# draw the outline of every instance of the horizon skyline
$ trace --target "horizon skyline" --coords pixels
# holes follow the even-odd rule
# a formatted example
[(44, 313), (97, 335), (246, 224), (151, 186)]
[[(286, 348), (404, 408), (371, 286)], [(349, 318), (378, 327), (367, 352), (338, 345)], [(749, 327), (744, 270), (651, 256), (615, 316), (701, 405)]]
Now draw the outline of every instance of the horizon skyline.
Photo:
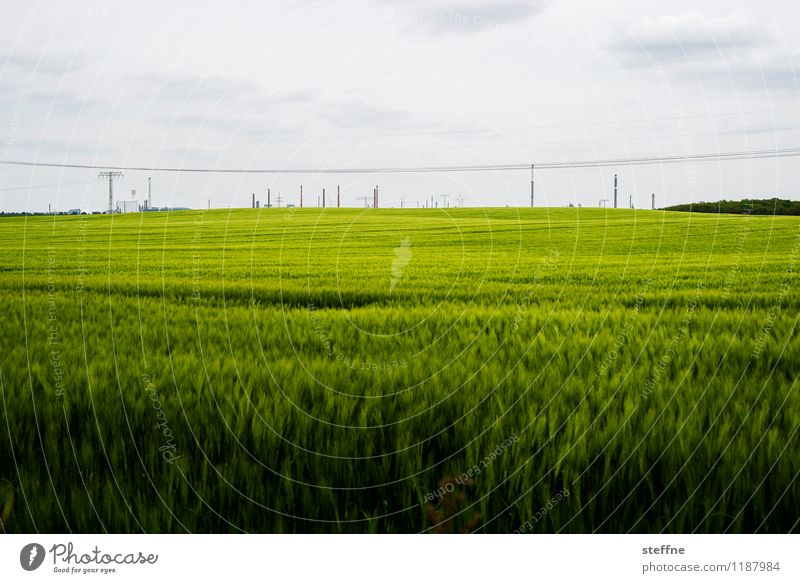
[[(76, 4), (49, 8), (12, 1), (0, 26), (0, 160), (112, 166), (323, 168), (437, 165), (500, 165), (512, 161), (584, 160), (800, 147), (798, 67), (800, 48), (791, 28), (799, 9), (787, 0), (761, 5), (713, 0), (700, 7), (686, 0), (659, 7), (622, 0), (591, 4), (571, 2), (414, 0), (399, 8), (383, 0), (348, 0), (335, 6), (292, 0), (283, 0), (267, 6), (238, 2), (222, 10), (213, 2), (160, 6)], [(755, 192), (800, 193), (800, 180), (780, 158), (737, 163), (617, 168), (631, 192), (666, 193), (665, 205)], [(14, 167), (0, 162), (0, 208), (43, 208), (52, 196), (38, 186), (60, 183), (58, 206), (104, 208), (104, 184), (74, 169)], [(406, 192), (456, 192), (490, 206), (526, 205), (527, 175), (445, 172), (435, 175), (405, 175), (385, 186), (384, 197), (398, 199)], [(289, 193), (297, 182), (293, 177), (216, 176), (211, 178), (180, 174), (157, 177), (170, 206), (233, 205), (241, 194), (271, 188)], [(550, 170), (538, 176), (537, 190), (549, 205), (586, 204), (608, 192), (607, 173), (599, 169)], [(375, 177), (342, 176), (344, 190), (368, 190)], [(142, 176), (131, 173), (121, 188), (143, 190)], [(321, 190), (325, 180), (312, 176), (302, 181), (310, 191)]]

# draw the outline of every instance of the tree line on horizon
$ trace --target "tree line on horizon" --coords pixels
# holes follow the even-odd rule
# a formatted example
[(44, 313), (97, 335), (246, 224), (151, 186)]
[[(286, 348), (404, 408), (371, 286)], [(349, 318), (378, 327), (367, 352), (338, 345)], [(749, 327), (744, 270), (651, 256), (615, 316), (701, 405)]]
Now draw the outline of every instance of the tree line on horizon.
[(666, 207), (662, 210), (684, 212), (739, 214), (772, 215), (800, 215), (800, 201), (794, 201), (786, 199), (771, 198), (769, 199), (760, 199), (724, 200), (717, 202), (706, 202), (702, 201), (697, 203), (681, 204)]

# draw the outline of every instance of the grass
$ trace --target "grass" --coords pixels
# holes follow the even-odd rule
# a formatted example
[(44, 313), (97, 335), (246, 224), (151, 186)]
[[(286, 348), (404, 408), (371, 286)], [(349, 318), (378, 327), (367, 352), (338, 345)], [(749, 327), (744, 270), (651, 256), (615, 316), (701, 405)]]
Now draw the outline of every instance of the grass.
[(1, 219), (0, 292), (4, 305), (0, 326), (0, 519), (4, 532), (513, 532), (525, 525), (524, 532), (786, 532), (796, 529), (800, 504), (798, 441), (800, 406), (797, 390), (800, 224), (795, 217), (705, 215), (626, 210), (544, 209), (363, 210), (357, 209), (251, 209), (102, 216), (21, 217)]

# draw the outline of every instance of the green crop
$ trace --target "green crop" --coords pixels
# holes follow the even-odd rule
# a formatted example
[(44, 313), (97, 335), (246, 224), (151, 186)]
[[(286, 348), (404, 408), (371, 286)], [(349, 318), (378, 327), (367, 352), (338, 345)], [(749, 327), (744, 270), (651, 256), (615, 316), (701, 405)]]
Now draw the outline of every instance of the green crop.
[(251, 209), (100, 216), (2, 218), (0, 353), (0, 521), (5, 532), (694, 532), (787, 532), (797, 528), (800, 504), (798, 426), (800, 222), (794, 217), (705, 215), (610, 209), (451, 209), (445, 210)]

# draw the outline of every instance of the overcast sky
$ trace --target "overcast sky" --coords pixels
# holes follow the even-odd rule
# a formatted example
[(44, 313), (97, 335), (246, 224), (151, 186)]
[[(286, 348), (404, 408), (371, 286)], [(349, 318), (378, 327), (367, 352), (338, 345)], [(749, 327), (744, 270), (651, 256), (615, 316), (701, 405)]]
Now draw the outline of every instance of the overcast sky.
[[(578, 1), (452, 0), (236, 1), (151, 2), (103, 1), (42, 2), (14, 0), (0, 4), (0, 159), (78, 164), (197, 168), (356, 168), (551, 162), (793, 147), (799, 145), (800, 4), (789, 0), (635, 2), (631, 0)], [(121, 199), (144, 194), (151, 174), (155, 206), (248, 207), (252, 191), (264, 202), (267, 188), (296, 204), (300, 183), (313, 206), (323, 186), (331, 193), (341, 184), (343, 205), (354, 206), (380, 184), (382, 206), (398, 206), (404, 196), (410, 206), (444, 193), (469, 205), (528, 205), (530, 172), (351, 175), (224, 175), (129, 171), (116, 189)], [(755, 195), (800, 196), (800, 157), (769, 160), (572, 170), (541, 170), (536, 173), (537, 206), (596, 205), (610, 196), (614, 172), (620, 175), (620, 207), (633, 195), (637, 207), (649, 207), (652, 191), (659, 205)], [(0, 209), (104, 209), (108, 186), (96, 178), (99, 171), (0, 166)]]

